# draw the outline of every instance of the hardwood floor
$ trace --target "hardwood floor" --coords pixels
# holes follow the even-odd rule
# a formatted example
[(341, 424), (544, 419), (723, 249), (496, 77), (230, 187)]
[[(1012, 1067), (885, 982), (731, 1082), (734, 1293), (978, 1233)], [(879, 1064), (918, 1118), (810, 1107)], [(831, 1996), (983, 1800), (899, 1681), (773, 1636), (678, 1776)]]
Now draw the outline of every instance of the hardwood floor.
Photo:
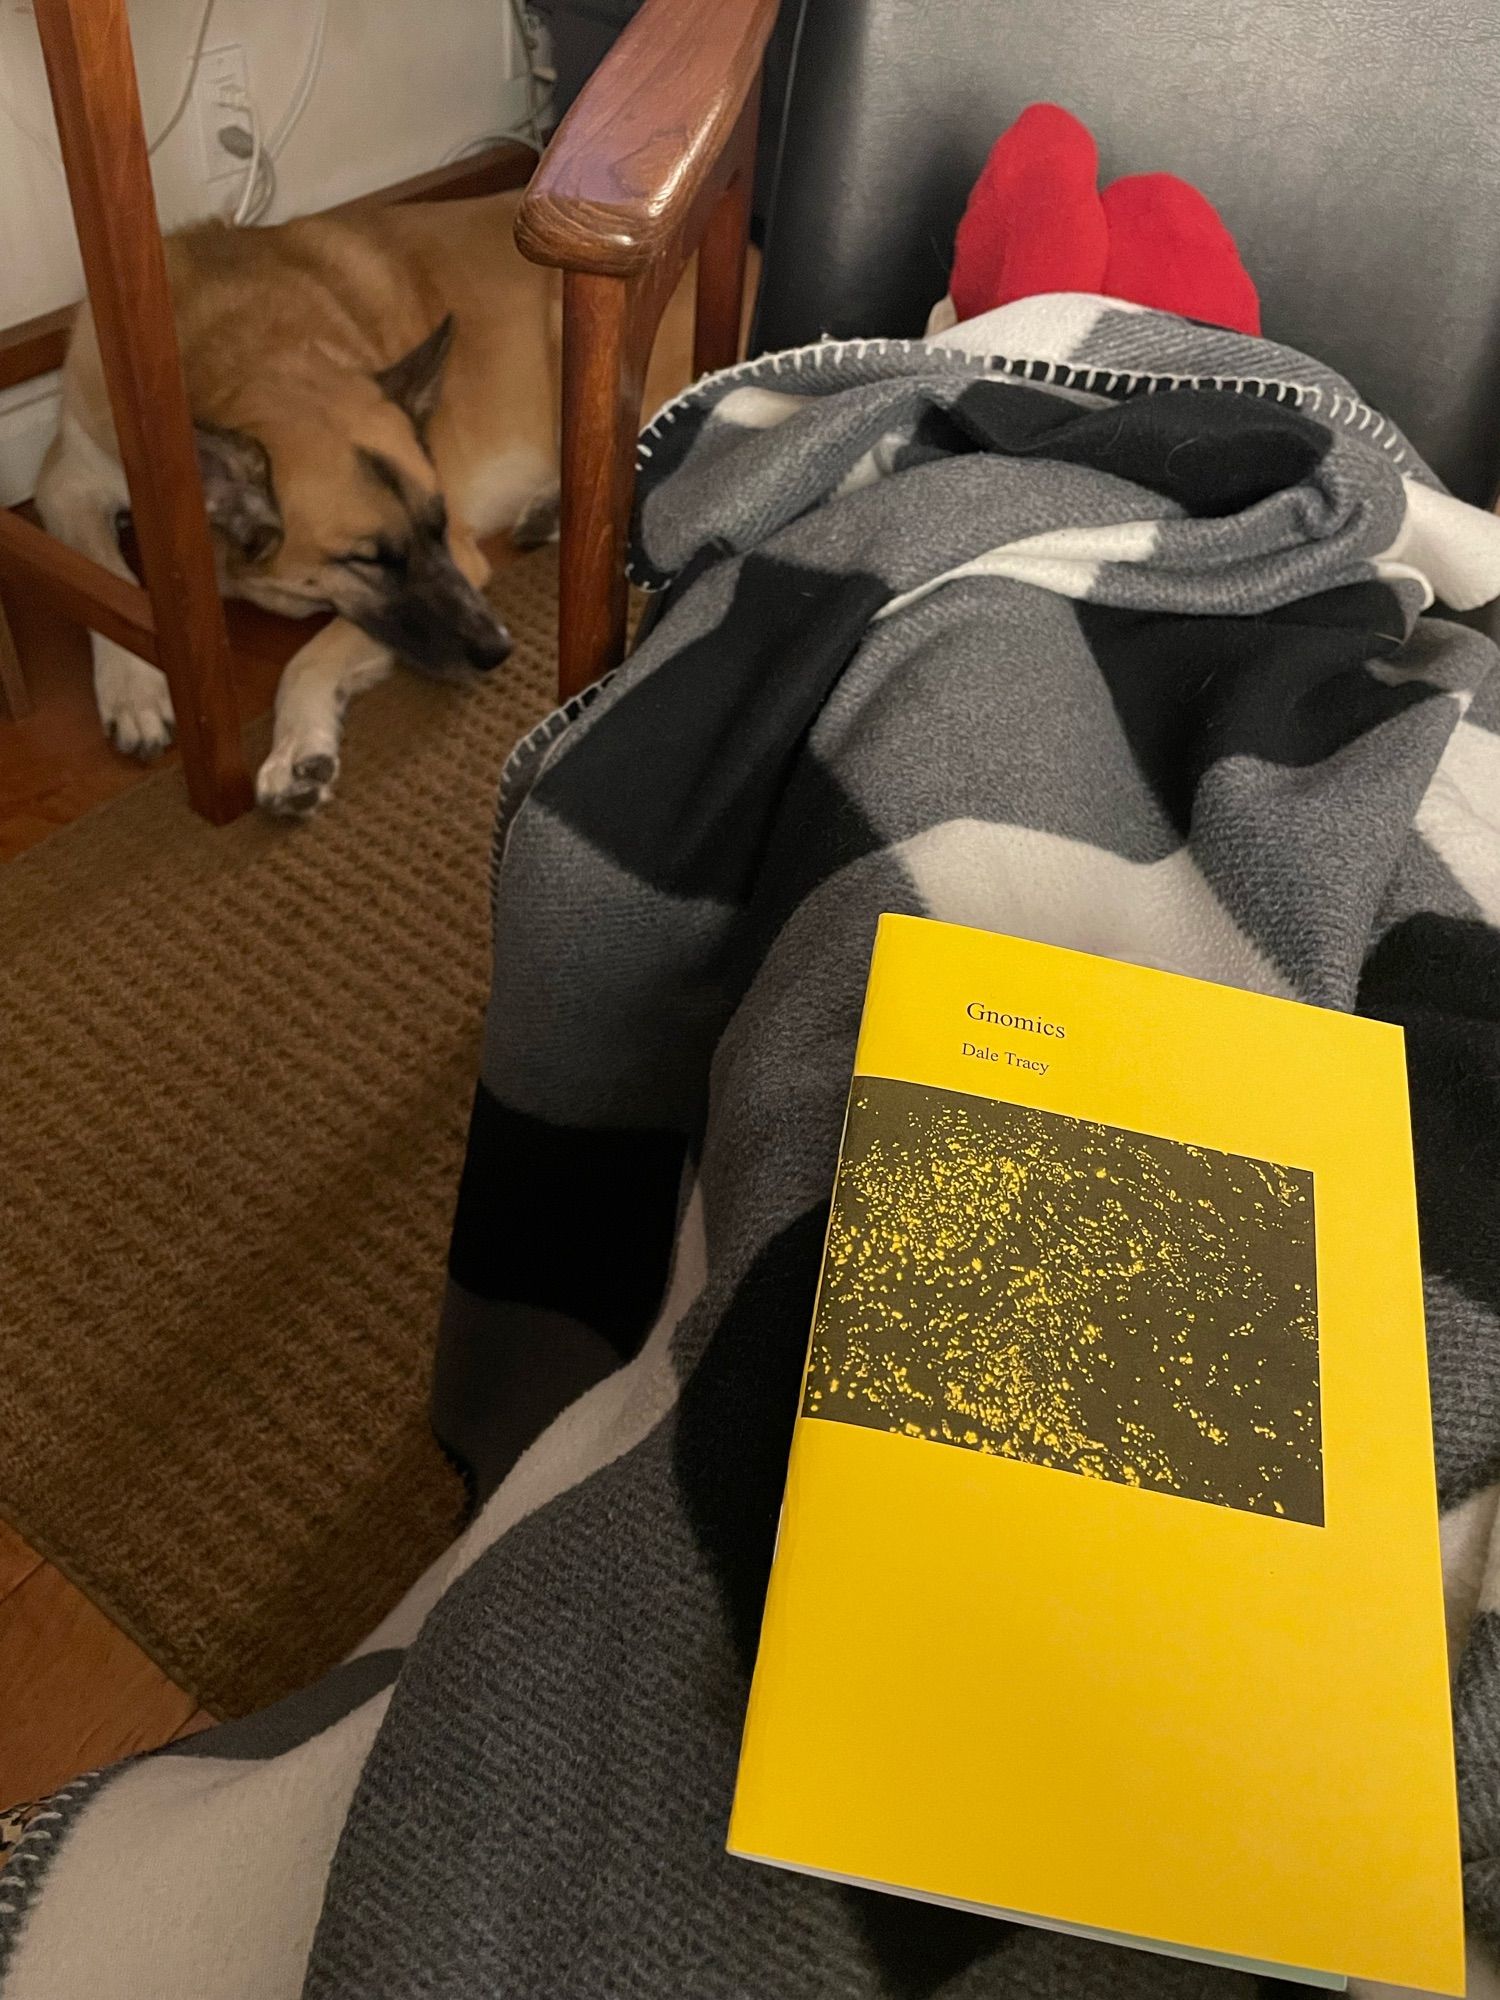
[[(87, 635), (17, 589), (8, 589), (4, 599), (32, 706), (31, 714), (19, 722), (0, 711), (0, 862), (8, 861), (74, 820), (139, 783), (154, 770), (176, 762), (175, 750), (153, 766), (119, 755), (104, 738), (95, 707)], [(281, 665), (317, 625), (295, 626), (235, 606), (232, 624), (237, 642), (237, 687), (243, 722), (269, 712)]]
[(55, 1790), (77, 1773), (162, 1744), (209, 1725), (213, 1720), (51, 1564), (0, 1521), (0, 1811)]

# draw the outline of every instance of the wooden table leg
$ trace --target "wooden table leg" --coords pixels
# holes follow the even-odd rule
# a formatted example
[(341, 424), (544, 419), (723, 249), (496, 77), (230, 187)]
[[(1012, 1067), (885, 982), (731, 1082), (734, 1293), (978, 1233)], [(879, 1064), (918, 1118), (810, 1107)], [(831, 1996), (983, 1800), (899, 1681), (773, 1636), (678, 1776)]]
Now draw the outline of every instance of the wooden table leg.
[(142, 123), (125, 0), (34, 0), (82, 257), (132, 509), (133, 525), (158, 634), (158, 662), (170, 686), (189, 797), (197, 811), (222, 824), (249, 807), (251, 795), (231, 677), (231, 657), (205, 513)]
[(24, 672), (5, 611), (4, 602), (0, 599), (0, 704), (11, 720), (24, 720), (31, 712), (31, 702)]

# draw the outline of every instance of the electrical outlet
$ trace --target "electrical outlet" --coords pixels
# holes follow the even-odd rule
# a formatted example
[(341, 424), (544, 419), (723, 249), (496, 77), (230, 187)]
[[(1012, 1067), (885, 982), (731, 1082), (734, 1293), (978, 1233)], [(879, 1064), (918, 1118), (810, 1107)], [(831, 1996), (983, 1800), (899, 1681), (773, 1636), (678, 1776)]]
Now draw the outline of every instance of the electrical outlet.
[[(198, 122), (205, 178), (210, 182), (243, 174), (250, 150), (251, 126), (248, 111), (234, 108), (248, 103), (248, 75), (243, 45), (229, 44), (205, 51), (199, 59), (194, 77), (193, 99)], [(227, 131), (241, 136), (227, 147), (221, 134)]]

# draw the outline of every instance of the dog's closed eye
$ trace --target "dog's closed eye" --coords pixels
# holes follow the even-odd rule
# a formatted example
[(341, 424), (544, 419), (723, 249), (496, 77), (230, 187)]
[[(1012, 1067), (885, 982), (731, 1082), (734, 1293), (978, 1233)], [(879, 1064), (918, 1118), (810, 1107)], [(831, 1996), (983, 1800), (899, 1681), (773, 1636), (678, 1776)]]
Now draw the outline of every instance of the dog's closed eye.
[(348, 551), (331, 559), (335, 564), (361, 572), (398, 572), (406, 568), (406, 558), (402, 552), (390, 545), (382, 544), (370, 549)]

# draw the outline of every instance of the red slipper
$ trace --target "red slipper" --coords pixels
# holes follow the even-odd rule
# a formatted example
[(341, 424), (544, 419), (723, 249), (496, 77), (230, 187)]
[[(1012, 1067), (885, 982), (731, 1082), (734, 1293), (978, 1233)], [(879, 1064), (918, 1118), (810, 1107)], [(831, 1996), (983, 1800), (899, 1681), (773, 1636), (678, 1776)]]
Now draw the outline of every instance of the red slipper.
[(1233, 238), (1211, 203), (1193, 186), (1166, 172), (1128, 176), (1112, 183), (1099, 198), (1108, 229), (1108, 251), (1100, 289), (1107, 295), (1247, 334), (1260, 334), (1260, 311), (1257, 290), (1240, 260)]
[(1111, 244), (1097, 187), (1098, 155), (1093, 137), (1080, 121), (1058, 105), (1030, 105), (995, 144), (973, 189), (957, 232), (949, 293), (960, 321), (1015, 300), (1047, 292), (1100, 292)]

